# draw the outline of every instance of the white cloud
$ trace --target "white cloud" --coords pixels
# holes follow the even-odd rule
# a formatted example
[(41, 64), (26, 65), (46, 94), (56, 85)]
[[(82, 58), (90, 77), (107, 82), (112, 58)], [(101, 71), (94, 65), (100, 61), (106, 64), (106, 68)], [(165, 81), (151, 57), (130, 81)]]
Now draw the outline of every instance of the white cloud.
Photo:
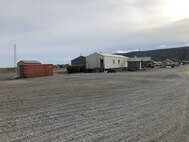
[(140, 51), (140, 49), (134, 49), (132, 50), (117, 50), (116, 53), (127, 53), (136, 51)]
[(181, 44), (175, 45), (161, 45), (158, 47), (156, 48), (159, 49), (164, 49), (171, 48), (184, 47), (189, 47), (189, 43), (185, 44)]

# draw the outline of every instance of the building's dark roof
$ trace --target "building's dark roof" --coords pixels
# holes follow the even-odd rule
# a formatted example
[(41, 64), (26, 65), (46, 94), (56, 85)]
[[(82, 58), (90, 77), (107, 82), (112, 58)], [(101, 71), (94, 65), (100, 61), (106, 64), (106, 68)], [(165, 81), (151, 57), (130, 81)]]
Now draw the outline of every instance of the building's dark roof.
[(87, 58), (83, 56), (80, 56), (76, 58), (71, 61), (76, 60), (82, 58)]
[(129, 57), (128, 62), (139, 62), (143, 59), (139, 58), (130, 58)]

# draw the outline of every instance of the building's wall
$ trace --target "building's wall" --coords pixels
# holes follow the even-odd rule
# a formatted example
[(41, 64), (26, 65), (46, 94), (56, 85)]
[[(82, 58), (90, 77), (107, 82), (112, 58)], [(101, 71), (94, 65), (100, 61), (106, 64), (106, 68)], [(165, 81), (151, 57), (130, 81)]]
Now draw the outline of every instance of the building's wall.
[[(104, 60), (105, 69), (115, 68), (119, 68), (128, 67), (128, 64), (127, 57), (118, 57), (106, 56), (105, 55)], [(119, 63), (118, 61), (119, 59)]]
[(95, 53), (93, 54), (92, 54), (86, 57), (86, 69), (91, 69), (100, 68), (100, 59), (103, 59), (103, 56), (99, 55), (101, 54)]
[[(101, 65), (100, 60), (103, 59), (104, 63), (104, 69), (117, 68), (129, 67), (128, 66), (128, 58), (126, 57), (119, 57), (107, 56), (96, 53), (95, 53), (93, 54), (92, 54), (87, 57), (86, 58), (86, 68), (88, 69), (92, 69), (101, 68)], [(119, 59), (119, 63), (118, 61)]]
[(79, 57), (71, 61), (71, 65), (82, 65), (86, 66), (86, 57)]
[(33, 77), (48, 76), (53, 75), (53, 65), (51, 64), (22, 64), (24, 65), (20, 65), (20, 77), (23, 78), (29, 78)]
[(142, 61), (129, 61), (128, 64), (128, 70), (141, 70), (141, 65), (142, 67), (141, 62)]
[(25, 63), (21, 61), (17, 63), (17, 77), (20, 77), (20, 66), (25, 64)]
[(17, 77), (20, 77), (20, 65), (24, 64), (22, 63), (24, 62), (21, 62), (17, 63)]

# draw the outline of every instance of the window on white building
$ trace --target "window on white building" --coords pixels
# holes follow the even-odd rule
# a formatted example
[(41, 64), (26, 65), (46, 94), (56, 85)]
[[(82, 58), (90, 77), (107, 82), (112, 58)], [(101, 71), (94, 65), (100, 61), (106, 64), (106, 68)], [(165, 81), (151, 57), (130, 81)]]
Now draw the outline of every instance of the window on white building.
[(118, 60), (118, 64), (120, 64), (120, 60)]
[(111, 60), (113, 61), (113, 64), (115, 64), (115, 59)]

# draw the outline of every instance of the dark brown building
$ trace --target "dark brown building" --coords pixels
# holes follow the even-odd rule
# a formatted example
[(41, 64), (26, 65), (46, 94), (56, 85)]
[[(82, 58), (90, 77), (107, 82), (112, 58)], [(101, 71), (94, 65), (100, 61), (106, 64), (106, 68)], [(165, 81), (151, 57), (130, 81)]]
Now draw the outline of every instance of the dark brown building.
[(80, 56), (76, 58), (71, 61), (71, 65), (80, 65), (86, 67), (86, 57), (82, 56)]

